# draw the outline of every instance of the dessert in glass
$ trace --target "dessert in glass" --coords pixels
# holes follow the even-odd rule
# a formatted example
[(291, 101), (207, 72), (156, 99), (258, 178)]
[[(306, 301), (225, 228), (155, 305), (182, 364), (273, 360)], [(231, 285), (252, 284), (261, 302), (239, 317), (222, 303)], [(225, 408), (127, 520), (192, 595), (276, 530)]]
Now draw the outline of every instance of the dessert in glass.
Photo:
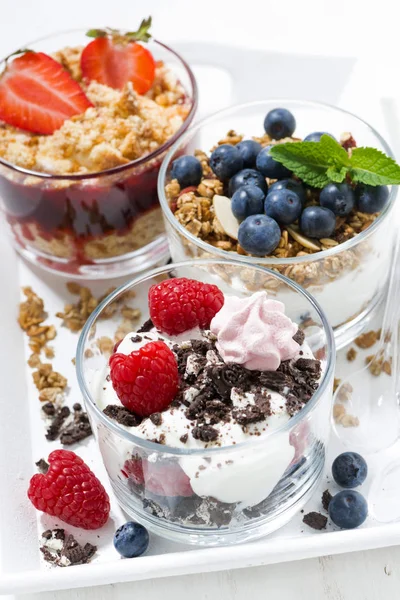
[(197, 88), (193, 74), (186, 62), (171, 48), (150, 38), (148, 21), (144, 21), (137, 32), (120, 33), (114, 30), (99, 30), (77, 31), (62, 33), (27, 44), (28, 50), (3, 60), (0, 82), (0, 195), (2, 207), (13, 242), (18, 250), (26, 259), (47, 269), (70, 276), (87, 278), (108, 277), (137, 272), (155, 265), (165, 264), (168, 258), (168, 250), (157, 192), (158, 171), (166, 151), (187, 128), (194, 117), (197, 104)]
[[(197, 260), (158, 268), (121, 287), (108, 297), (89, 318), (81, 335), (77, 352), (77, 375), (91, 422), (113, 490), (120, 505), (131, 517), (162, 536), (186, 543), (201, 545), (231, 544), (258, 538), (280, 528), (301, 508), (314, 491), (322, 475), (330, 424), (335, 353), (332, 330), (319, 306), (307, 292), (281, 275), (257, 266), (245, 267), (238, 261)], [(113, 338), (118, 323), (101, 318), (116, 299), (142, 311), (142, 326), (120, 336), (111, 354), (101, 354), (101, 341), (105, 336)], [(271, 296), (265, 291), (271, 282), (279, 283), (276, 295)], [(293, 300), (285, 306), (280, 297)]]
[[(391, 255), (393, 230), (390, 217), (397, 192), (397, 186), (379, 186), (374, 188), (347, 180), (337, 184), (332, 182), (320, 189), (305, 183), (288, 168), (270, 156), (277, 144), (299, 142), (334, 144), (335, 152), (343, 152), (345, 161), (363, 145), (383, 151), (391, 162), (392, 153), (388, 145), (374, 129), (356, 116), (341, 109), (314, 102), (289, 100), (268, 100), (245, 104), (224, 110), (194, 126), (171, 148), (162, 165), (159, 178), (159, 196), (164, 215), (172, 259), (176, 261), (209, 257), (240, 260), (244, 266), (260, 265), (273, 269), (300, 284), (319, 302), (335, 332), (336, 345), (339, 349), (357, 335), (381, 299), (387, 280)], [(281, 114), (280, 131), (274, 131), (273, 117)]]

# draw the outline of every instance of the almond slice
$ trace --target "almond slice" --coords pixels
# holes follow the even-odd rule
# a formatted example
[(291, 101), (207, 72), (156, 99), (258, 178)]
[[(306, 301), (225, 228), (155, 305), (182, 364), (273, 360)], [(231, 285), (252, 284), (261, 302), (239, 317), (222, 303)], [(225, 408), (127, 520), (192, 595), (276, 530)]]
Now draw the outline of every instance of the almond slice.
[(214, 195), (213, 200), (213, 204), (215, 215), (220, 223), (225, 233), (234, 240), (238, 239), (239, 222), (233, 214), (231, 208), (231, 199), (227, 197), (218, 195)]
[(321, 247), (318, 243), (303, 235), (299, 231), (294, 225), (285, 227), (293, 239), (305, 247), (315, 251), (320, 251)]

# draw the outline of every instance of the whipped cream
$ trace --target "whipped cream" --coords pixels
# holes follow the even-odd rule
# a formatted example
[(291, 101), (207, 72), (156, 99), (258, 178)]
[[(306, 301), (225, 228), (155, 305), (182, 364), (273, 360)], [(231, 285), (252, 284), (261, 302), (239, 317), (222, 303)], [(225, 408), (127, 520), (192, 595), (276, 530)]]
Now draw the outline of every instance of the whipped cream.
[[(243, 426), (233, 419), (227, 422), (222, 420), (212, 426), (218, 431), (218, 438), (212, 442), (195, 439), (191, 433), (193, 425), (186, 415), (187, 408), (184, 404), (170, 407), (162, 413), (162, 422), (158, 426), (149, 418), (144, 419), (139, 426), (125, 428), (138, 437), (152, 440), (162, 438), (165, 445), (170, 447), (200, 450), (211, 447), (220, 448), (215, 454), (201, 455), (186, 455), (179, 458), (179, 464), (189, 478), (193, 491), (199, 496), (215, 498), (221, 502), (238, 503), (240, 508), (254, 506), (266, 498), (277, 484), (295, 456), (295, 447), (290, 443), (289, 432), (282, 432), (271, 438), (264, 445), (258, 444), (253, 448), (246, 447), (236, 450), (235, 445), (257, 438), (281, 426), (291, 418), (286, 409), (286, 397), (266, 387), (262, 392), (269, 397), (271, 415), (263, 420)], [(195, 329), (179, 336), (166, 338), (155, 330), (139, 335), (134, 332), (127, 335), (118, 347), (118, 352), (129, 354), (151, 341), (162, 339), (172, 350), (178, 345), (183, 349), (191, 349), (192, 340), (207, 341), (215, 338), (211, 332)], [(110, 404), (121, 405), (108, 376), (109, 368), (104, 371), (95, 373), (92, 381), (93, 393), (101, 410)], [(256, 394), (233, 387), (229, 393), (233, 410), (243, 410), (250, 405), (256, 405)], [(187, 359), (184, 377), (197, 377), (200, 367), (195, 355), (190, 354)], [(124, 463), (130, 456), (132, 449), (128, 443), (122, 441), (119, 449), (120, 461), (116, 471), (122, 469)], [(305, 342), (301, 347), (295, 342), (296, 352), (292, 360), (300, 358), (314, 358), (311, 350)], [(187, 386), (184, 392), (184, 400), (189, 404), (194, 401), (199, 393), (196, 380), (193, 385)], [(206, 355), (206, 366), (220, 366), (224, 364), (216, 351), (209, 349)], [(148, 461), (157, 460), (158, 454), (148, 456)]]
[(298, 328), (284, 313), (286, 308), (282, 302), (269, 298), (265, 290), (253, 294), (249, 297), (241, 298), (234, 296), (225, 296), (224, 305), (211, 321), (210, 329), (217, 337), (217, 348), (224, 361), (240, 364), (251, 370), (275, 371), (282, 361), (293, 359), (299, 351), (299, 345), (292, 339)]

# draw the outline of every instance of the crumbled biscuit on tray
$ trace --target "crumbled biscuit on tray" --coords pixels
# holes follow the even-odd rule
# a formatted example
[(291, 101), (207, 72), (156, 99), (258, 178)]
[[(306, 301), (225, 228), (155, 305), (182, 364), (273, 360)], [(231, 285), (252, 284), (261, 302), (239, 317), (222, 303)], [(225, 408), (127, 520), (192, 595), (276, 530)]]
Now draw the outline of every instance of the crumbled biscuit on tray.
[(354, 342), (359, 348), (363, 349), (367, 349), (373, 346), (379, 339), (381, 334), (381, 330), (375, 331), (372, 330), (361, 334), (356, 338), (355, 338)]
[(45, 347), (48, 342), (56, 337), (56, 331), (54, 325), (47, 325), (42, 323), (47, 317), (44, 307), (44, 301), (29, 287), (25, 287), (21, 289), (26, 297), (26, 300), (20, 303), (18, 321), (19, 324), (29, 338), (29, 346), (34, 355), (39, 355), (42, 349), (46, 351)]
[(353, 348), (355, 347), (350, 347), (346, 354), (346, 357), (349, 362), (351, 362), (355, 360), (357, 355), (357, 351)]
[(32, 375), (34, 383), (38, 390), (42, 392), (44, 390), (50, 388), (58, 388), (62, 390), (67, 386), (67, 379), (59, 373), (55, 371), (50, 363), (41, 363), (38, 367), (36, 371), (34, 371)]
[[(110, 288), (98, 298), (94, 296), (89, 288), (80, 285), (75, 282), (67, 282), (67, 289), (71, 294), (80, 296), (75, 304), (69, 303), (64, 306), (64, 311), (57, 312), (55, 315), (63, 320), (63, 325), (72, 331), (77, 332), (81, 330), (89, 316), (106, 297), (116, 289)], [(110, 318), (120, 310), (122, 314), (133, 320), (140, 318), (140, 311), (125, 305), (127, 299), (135, 297), (135, 292), (129, 291), (124, 294), (122, 298), (118, 298), (108, 305), (103, 311), (100, 318), (105, 319)]]
[(89, 543), (82, 545), (74, 538), (72, 534), (66, 534), (65, 529), (54, 529), (45, 531), (42, 535), (40, 542), (41, 544), (40, 549), (44, 560), (56, 566), (65, 567), (69, 566), (85, 564), (89, 562), (97, 551), (97, 547)]

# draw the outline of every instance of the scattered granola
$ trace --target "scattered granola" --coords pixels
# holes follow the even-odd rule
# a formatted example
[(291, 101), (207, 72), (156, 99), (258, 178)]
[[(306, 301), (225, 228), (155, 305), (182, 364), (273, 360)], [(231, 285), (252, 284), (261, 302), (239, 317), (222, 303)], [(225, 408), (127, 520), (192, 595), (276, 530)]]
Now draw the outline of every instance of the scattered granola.
[(371, 330), (360, 335), (353, 341), (359, 348), (363, 349), (367, 349), (373, 346), (379, 339), (381, 334), (381, 330), (375, 331)]
[(357, 355), (357, 351), (352, 347), (347, 351), (346, 356), (347, 360), (350, 362), (354, 361), (355, 360)]
[(56, 331), (54, 325), (47, 325), (43, 324), (47, 317), (44, 306), (43, 300), (29, 287), (25, 287), (21, 289), (26, 297), (25, 301), (20, 303), (18, 322), (20, 326), (29, 338), (29, 346), (34, 354), (39, 355), (43, 348), (46, 353), (51, 352), (51, 350), (46, 350), (45, 345), (56, 337)]
[(44, 390), (56, 388), (62, 390), (67, 386), (67, 379), (59, 373), (53, 370), (51, 363), (40, 363), (36, 371), (34, 371), (32, 375), (36, 388), (43, 393)]
[(114, 341), (110, 338), (106, 336), (102, 336), (96, 340), (96, 344), (100, 350), (101, 354), (111, 355), (112, 352), (114, 347)]
[(333, 407), (333, 416), (335, 423), (340, 424), (345, 427), (355, 427), (359, 426), (359, 421), (358, 417), (348, 414), (344, 405), (342, 404), (335, 404)]
[(346, 382), (340, 388), (338, 394), (337, 399), (342, 402), (347, 402), (351, 397), (352, 391), (353, 393), (353, 388), (350, 383)]
[(385, 358), (384, 351), (380, 350), (377, 354), (367, 356), (365, 361), (368, 366), (370, 373), (374, 376), (379, 376), (383, 372), (390, 376), (392, 375), (392, 358), (388, 359)]
[(341, 383), (341, 379), (335, 377), (334, 379), (333, 392), (337, 392), (336, 391)]

